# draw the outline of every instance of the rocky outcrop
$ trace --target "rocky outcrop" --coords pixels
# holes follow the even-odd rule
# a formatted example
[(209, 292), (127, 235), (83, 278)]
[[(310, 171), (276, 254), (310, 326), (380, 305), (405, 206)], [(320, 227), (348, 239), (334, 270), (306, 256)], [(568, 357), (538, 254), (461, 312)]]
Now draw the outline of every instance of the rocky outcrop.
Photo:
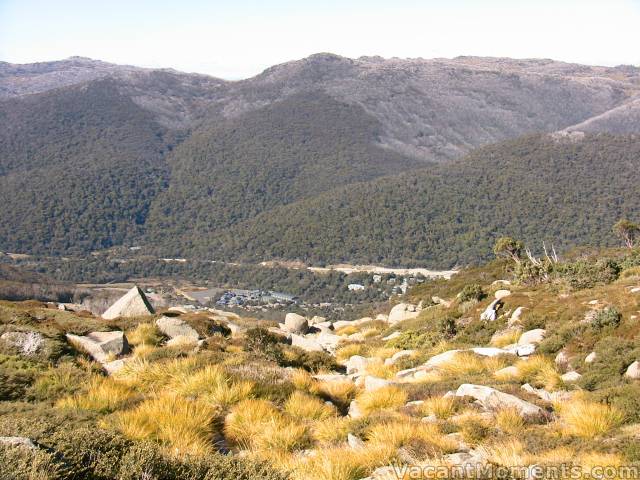
[(309, 352), (320, 352), (325, 351), (323, 347), (316, 339), (312, 337), (308, 337), (292, 333), (291, 336), (291, 345), (302, 349)]
[(156, 320), (156, 325), (162, 333), (171, 339), (179, 337), (186, 337), (191, 338), (197, 341), (200, 337), (197, 331), (186, 322), (178, 317), (172, 317), (164, 316)]
[(391, 324), (395, 324), (402, 321), (415, 318), (419, 315), (420, 312), (415, 305), (405, 303), (401, 303), (394, 306), (391, 310), (388, 317), (388, 322)]
[(25, 437), (9, 436), (0, 436), (0, 445), (3, 445), (13, 447), (22, 447), (32, 449), (36, 449), (37, 447), (31, 439)]
[(518, 345), (537, 344), (541, 343), (544, 338), (545, 338), (546, 334), (546, 329), (535, 329), (524, 332), (520, 337), (518, 341)]
[(640, 363), (639, 361), (635, 361), (631, 364), (630, 364), (625, 373), (624, 376), (630, 379), (631, 379), (635, 380), (640, 379)]
[(286, 313), (284, 324), (279, 325), (282, 329), (290, 333), (303, 334), (307, 332), (309, 326), (306, 318), (298, 314), (294, 313)]
[(510, 327), (519, 323), (525, 310), (526, 310), (526, 307), (524, 307), (520, 306), (515, 309), (511, 315), (511, 316), (508, 321), (508, 326), (511, 326)]
[(502, 306), (502, 302), (500, 299), (496, 299), (486, 308), (481, 315), (479, 319), (486, 321), (495, 321), (497, 318), (497, 310)]
[(539, 407), (529, 402), (523, 400), (513, 395), (502, 392), (490, 387), (479, 385), (467, 384), (463, 384), (456, 390), (456, 396), (461, 397), (467, 396), (474, 398), (488, 411), (498, 411), (505, 408), (513, 408), (517, 410), (522, 417), (529, 419), (540, 419), (546, 416), (545, 412)]
[(124, 360), (114, 358), (127, 354), (130, 350), (128, 342), (126, 337), (122, 331), (114, 331), (110, 332), (92, 332), (85, 336), (79, 336), (71, 334), (66, 335), (69, 342), (77, 348), (85, 352), (95, 360), (101, 364), (106, 371), (110, 374), (118, 370), (124, 366)]
[(149, 315), (153, 314), (154, 310), (143, 291), (139, 287), (135, 286), (112, 305), (107, 311), (102, 314), (102, 318), (110, 320), (120, 317), (131, 317)]
[(507, 297), (511, 295), (511, 291), (506, 289), (501, 289), (494, 292), (494, 298), (498, 300), (500, 300)]
[(402, 358), (409, 357), (417, 353), (415, 350), (402, 350), (400, 351), (395, 353), (389, 358), (385, 359), (384, 365), (393, 365), (399, 360)]
[(361, 373), (365, 371), (369, 365), (376, 363), (379, 359), (365, 357), (358, 355), (354, 355), (347, 361), (345, 365), (347, 374)]

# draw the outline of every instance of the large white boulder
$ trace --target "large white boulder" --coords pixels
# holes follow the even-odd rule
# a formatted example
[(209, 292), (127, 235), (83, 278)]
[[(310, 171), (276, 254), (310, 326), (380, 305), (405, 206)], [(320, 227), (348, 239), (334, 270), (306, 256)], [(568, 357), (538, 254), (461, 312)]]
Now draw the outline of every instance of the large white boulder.
[(419, 315), (419, 312), (415, 305), (405, 303), (401, 303), (394, 306), (391, 310), (389, 314), (388, 321), (391, 324), (395, 324), (402, 321), (415, 318)]
[(394, 382), (389, 380), (377, 377), (371, 376), (366, 376), (364, 379), (364, 389), (367, 391), (373, 391), (389, 386), (394, 385)]
[(497, 311), (500, 307), (502, 305), (502, 301), (500, 299), (496, 299), (487, 307), (480, 317), (481, 320), (490, 321), (495, 321), (497, 318)]
[(129, 345), (126, 337), (122, 331), (113, 331), (109, 332), (92, 332), (85, 336), (81, 336), (70, 334), (66, 335), (67, 339), (77, 348), (83, 350), (95, 360), (103, 364), (113, 360), (109, 357), (123, 355), (129, 352)]
[(636, 361), (635, 361), (631, 364), (630, 364), (625, 373), (624, 376), (630, 379), (634, 379), (635, 380), (640, 379), (640, 362)]
[(135, 286), (118, 300), (102, 314), (102, 318), (111, 320), (120, 317), (131, 317), (149, 315), (153, 314), (154, 311), (145, 294), (139, 287)]
[(524, 332), (520, 337), (518, 341), (518, 345), (534, 344), (538, 344), (542, 342), (546, 335), (546, 330), (539, 328)]
[(395, 353), (389, 358), (385, 359), (384, 365), (393, 365), (399, 360), (402, 358), (406, 357), (410, 357), (418, 352), (415, 350), (402, 350)]
[(283, 329), (286, 331), (291, 333), (302, 334), (306, 333), (308, 329), (308, 323), (305, 317), (295, 313), (286, 313)]
[(529, 402), (523, 400), (513, 395), (501, 392), (493, 388), (481, 385), (463, 384), (456, 390), (456, 396), (461, 397), (468, 396), (476, 399), (486, 410), (493, 411), (498, 411), (505, 408), (513, 408), (517, 410), (523, 418), (530, 419), (539, 419), (545, 417), (545, 412), (539, 407)]
[(506, 289), (499, 289), (501, 290), (497, 290), (494, 294), (494, 298), (497, 299), (502, 299), (507, 297), (511, 295), (511, 291)]
[(192, 338), (195, 340), (199, 340), (199, 333), (185, 321), (177, 317), (172, 317), (164, 316), (156, 320), (156, 325), (163, 334), (170, 338), (185, 337)]
[(291, 345), (300, 348), (306, 351), (311, 352), (317, 351), (320, 352), (324, 351), (323, 346), (318, 342), (316, 338), (312, 337), (305, 337), (305, 336), (292, 333), (291, 336)]
[(513, 312), (510, 317), (508, 321), (508, 326), (512, 326), (515, 325), (519, 323), (525, 310), (526, 310), (526, 307), (518, 306)]
[(372, 365), (379, 361), (377, 358), (373, 358), (365, 357), (358, 355), (354, 355), (349, 358), (345, 365), (347, 374), (352, 374), (365, 372), (368, 366)]

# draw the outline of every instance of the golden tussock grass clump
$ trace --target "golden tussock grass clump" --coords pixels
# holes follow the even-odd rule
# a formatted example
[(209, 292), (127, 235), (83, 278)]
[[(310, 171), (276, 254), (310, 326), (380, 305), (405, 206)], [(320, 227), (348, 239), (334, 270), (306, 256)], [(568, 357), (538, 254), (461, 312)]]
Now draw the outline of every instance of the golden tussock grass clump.
[(437, 419), (447, 419), (456, 413), (458, 410), (459, 403), (455, 398), (439, 396), (441, 397), (432, 397), (425, 399), (423, 404), (419, 406), (419, 410), (422, 415), (426, 416), (434, 414)]
[(389, 445), (376, 445), (357, 450), (348, 450), (338, 447), (319, 450), (316, 455), (309, 457), (299, 457), (293, 465), (291, 474), (293, 480), (356, 480), (366, 477), (376, 468), (387, 464), (394, 458), (395, 450)]
[(380, 423), (371, 427), (367, 433), (368, 443), (374, 445), (382, 445), (391, 446), (396, 449), (403, 447), (410, 446), (419, 447), (422, 451), (422, 456), (433, 456), (457, 451), (459, 445), (457, 441), (443, 434), (439, 429), (437, 425), (416, 421), (410, 418), (404, 418)]
[(449, 419), (453, 424), (457, 426), (465, 441), (470, 444), (477, 444), (485, 439), (485, 437), (489, 434), (492, 423), (487, 417), (482, 415), (478, 412), (473, 410), (467, 410)]
[(595, 452), (588, 452), (580, 455), (574, 462), (582, 468), (584, 478), (604, 479), (611, 480), (626, 478), (632, 478), (625, 475), (620, 467), (628, 464), (622, 456), (618, 454), (614, 454)]
[(199, 360), (194, 357), (183, 358), (151, 362), (141, 359), (126, 363), (124, 367), (112, 376), (115, 380), (143, 392), (154, 390), (165, 386), (175, 380), (188, 375), (197, 370), (201, 366)]
[(614, 407), (599, 403), (593, 402), (580, 398), (576, 398), (566, 402), (556, 404), (556, 409), (559, 415), (561, 424), (561, 431), (565, 434), (585, 438), (594, 438), (605, 434), (622, 424), (624, 416), (619, 410)]
[(128, 387), (117, 383), (105, 378), (94, 378), (91, 382), (86, 391), (61, 399), (55, 404), (58, 408), (78, 410), (87, 410), (102, 413), (110, 413), (122, 408), (136, 399), (138, 395)]
[(279, 420), (282, 415), (272, 403), (266, 400), (260, 399), (248, 399), (240, 402), (230, 409), (230, 413), (225, 417), (224, 431), (225, 437), (232, 442), (245, 448), (253, 447), (253, 443), (263, 430), (268, 423)]
[(114, 424), (127, 438), (138, 440), (150, 440), (157, 441), (167, 447), (169, 452), (177, 456), (192, 455), (205, 455), (212, 452), (212, 440), (214, 432), (213, 424), (215, 417), (219, 414), (219, 410), (204, 402), (196, 400), (190, 400), (171, 394), (164, 395), (146, 400), (131, 410), (119, 412), (114, 416)]
[(271, 451), (290, 452), (304, 448), (310, 445), (311, 439), (309, 427), (292, 419), (283, 416), (279, 416), (264, 424), (261, 432), (253, 440), (253, 445), (255, 449), (263, 451)]
[(500, 348), (509, 345), (517, 343), (518, 340), (522, 334), (521, 330), (515, 329), (509, 329), (496, 336), (491, 340), (491, 344), (496, 347)]
[(161, 342), (163, 338), (162, 334), (155, 324), (151, 323), (139, 323), (134, 329), (127, 332), (126, 335), (129, 343), (135, 346), (145, 345), (152, 346), (158, 346)]
[(298, 390), (313, 393), (316, 389), (317, 382), (310, 373), (305, 370), (299, 369), (295, 369), (290, 376), (290, 380), (294, 387)]
[(321, 444), (326, 444), (328, 445), (342, 443), (347, 441), (347, 435), (351, 432), (353, 421), (348, 417), (333, 417), (314, 423), (311, 432), (312, 438)]
[(144, 344), (138, 344), (133, 351), (134, 357), (141, 359), (146, 359), (160, 351), (160, 347), (156, 347), (152, 345)]
[(501, 356), (491, 357), (484, 357), (471, 352), (457, 352), (449, 361), (438, 366), (437, 371), (441, 376), (449, 378), (476, 375), (481, 375), (494, 372), (499, 369), (504, 368), (507, 364), (507, 360)]
[(397, 372), (399, 371), (397, 366), (391, 365), (386, 365), (380, 360), (379, 362), (375, 362), (367, 365), (366, 369), (366, 373), (369, 375), (380, 378), (389, 379), (394, 378)]
[(491, 464), (507, 467), (520, 467), (528, 465), (533, 461), (533, 456), (527, 452), (521, 442), (516, 439), (508, 439), (492, 443), (480, 445), (477, 449)]
[(518, 377), (521, 382), (529, 383), (536, 387), (541, 387), (550, 390), (555, 390), (561, 387), (563, 383), (561, 376), (557, 370), (554, 361), (542, 355), (534, 355), (534, 356), (518, 361), (515, 365), (518, 370)]
[(225, 372), (224, 368), (218, 365), (208, 365), (196, 371), (181, 378), (176, 378), (167, 388), (177, 395), (194, 398), (201, 398), (218, 405), (227, 406), (248, 398), (252, 395), (254, 388), (253, 382), (241, 380), (242, 381), (235, 381)]
[(367, 352), (367, 348), (364, 344), (358, 343), (352, 343), (339, 347), (336, 351), (336, 360), (339, 362), (346, 362), (350, 358), (355, 355), (360, 355), (364, 356)]
[(388, 347), (378, 347), (371, 350), (369, 356), (374, 357), (380, 358), (381, 360), (385, 360), (391, 357), (396, 353), (400, 351), (398, 348)]
[(326, 419), (337, 415), (336, 408), (324, 402), (318, 398), (299, 391), (295, 391), (284, 404), (284, 411), (294, 418), (299, 418), (311, 420), (317, 420)]
[(384, 410), (393, 410), (405, 405), (408, 397), (407, 392), (396, 386), (387, 386), (376, 390), (365, 392), (357, 397), (357, 402), (359, 407), (363, 414), (368, 415), (374, 412)]
[(354, 334), (359, 332), (360, 331), (358, 327), (354, 325), (348, 325), (343, 327), (336, 330), (335, 334), (341, 336), (346, 336)]
[(521, 432), (525, 427), (525, 421), (517, 409), (513, 408), (504, 408), (497, 412), (495, 418), (497, 427), (504, 432), (511, 434), (516, 434)]
[(313, 393), (317, 393), (325, 398), (327, 398), (335, 404), (342, 407), (347, 406), (355, 397), (357, 390), (357, 388), (351, 380), (344, 379), (346, 380), (331, 380), (318, 382)]

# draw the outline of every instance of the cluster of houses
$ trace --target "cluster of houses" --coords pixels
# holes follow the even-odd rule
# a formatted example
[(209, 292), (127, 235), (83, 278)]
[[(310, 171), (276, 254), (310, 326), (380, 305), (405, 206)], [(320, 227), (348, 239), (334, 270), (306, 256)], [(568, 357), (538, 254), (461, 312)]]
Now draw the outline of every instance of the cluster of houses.
[[(386, 285), (391, 286), (391, 291), (389, 292), (393, 295), (398, 295), (405, 294), (410, 285), (414, 285), (425, 281), (424, 277), (420, 275), (416, 276), (404, 277), (397, 277), (393, 276), (386, 279)], [(365, 285), (358, 283), (352, 283), (347, 285), (348, 291), (363, 291), (367, 288)], [(373, 285), (383, 283), (383, 275), (376, 274), (372, 276)]]
[(233, 289), (224, 292), (215, 304), (228, 307), (262, 304), (283, 305), (296, 304), (300, 300), (297, 296), (286, 293), (271, 291), (255, 290)]

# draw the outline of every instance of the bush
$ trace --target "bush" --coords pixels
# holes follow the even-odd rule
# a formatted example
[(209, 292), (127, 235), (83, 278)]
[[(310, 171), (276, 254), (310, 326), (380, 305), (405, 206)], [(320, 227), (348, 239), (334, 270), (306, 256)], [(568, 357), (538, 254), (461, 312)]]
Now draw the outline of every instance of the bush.
[(622, 318), (621, 314), (619, 313), (617, 309), (613, 307), (610, 307), (605, 309), (598, 312), (595, 316), (591, 322), (592, 327), (599, 330), (610, 327), (613, 328), (617, 328), (621, 322)]
[(263, 328), (258, 327), (247, 330), (245, 337), (246, 339), (246, 348), (250, 351), (260, 354), (271, 360), (279, 363), (283, 361), (283, 354), (281, 346), (282, 342), (280, 337)]
[(42, 370), (41, 366), (33, 362), (22, 359), (18, 356), (0, 355), (0, 401), (15, 400), (24, 398), (27, 391)]
[(59, 465), (53, 455), (41, 450), (34, 450), (20, 446), (6, 446), (0, 445), (0, 480), (61, 480), (64, 478)]
[(479, 301), (486, 297), (486, 295), (482, 288), (479, 284), (469, 284), (464, 287), (458, 296), (461, 303), (474, 300)]
[(558, 277), (566, 281), (573, 289), (580, 289), (591, 288), (597, 285), (609, 284), (617, 279), (620, 271), (620, 265), (611, 259), (600, 259), (596, 261), (586, 259), (582, 259), (572, 263), (559, 264), (554, 268)]
[(622, 380), (622, 376), (626, 370), (628, 366), (640, 357), (640, 347), (633, 341), (611, 336), (607, 336), (599, 340), (596, 344), (594, 350), (597, 355), (595, 361), (585, 365), (585, 369), (582, 377), (579, 382), (579, 385), (588, 390), (595, 390), (601, 388), (618, 386)]

